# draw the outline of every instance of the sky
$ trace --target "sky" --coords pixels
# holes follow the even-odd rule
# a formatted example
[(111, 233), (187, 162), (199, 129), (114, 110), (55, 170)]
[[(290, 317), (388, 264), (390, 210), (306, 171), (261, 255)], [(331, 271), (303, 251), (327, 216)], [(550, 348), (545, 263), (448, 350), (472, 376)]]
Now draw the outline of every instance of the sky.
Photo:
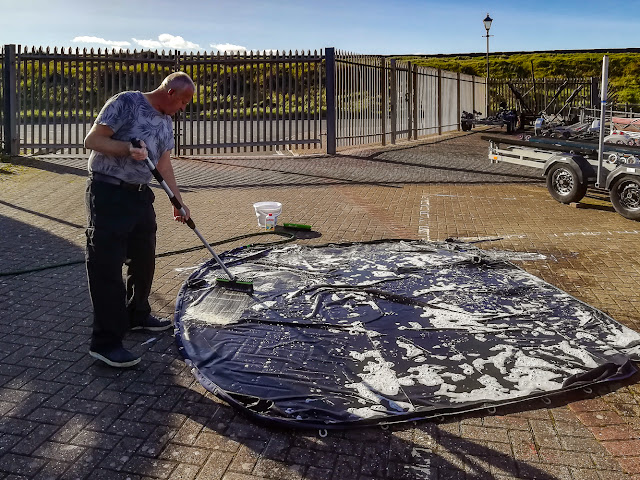
[(111, 0), (104, 2), (84, 0), (0, 0), (0, 45), (11, 44), (40, 47), (142, 49), (212, 52), (223, 51), (312, 51), (331, 47), (351, 53), (388, 55), (425, 54), (486, 53), (486, 32), (482, 21), (488, 13), (493, 19), (489, 48), (491, 52), (585, 49), (606, 49), (640, 47), (640, 0), (577, 1), (571, 0), (497, 1), (462, 0), (446, 1), (416, 0), (172, 0)]

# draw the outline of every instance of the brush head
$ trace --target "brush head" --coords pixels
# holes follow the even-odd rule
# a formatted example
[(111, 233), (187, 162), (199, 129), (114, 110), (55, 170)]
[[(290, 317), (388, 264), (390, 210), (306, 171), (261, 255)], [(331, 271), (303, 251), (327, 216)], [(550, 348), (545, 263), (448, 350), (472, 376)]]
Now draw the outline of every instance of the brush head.
[(216, 278), (216, 283), (227, 290), (236, 291), (249, 294), (253, 293), (253, 282), (249, 279), (222, 277)]
[(311, 230), (311, 225), (292, 223), (284, 223), (282, 228), (285, 228), (297, 230)]

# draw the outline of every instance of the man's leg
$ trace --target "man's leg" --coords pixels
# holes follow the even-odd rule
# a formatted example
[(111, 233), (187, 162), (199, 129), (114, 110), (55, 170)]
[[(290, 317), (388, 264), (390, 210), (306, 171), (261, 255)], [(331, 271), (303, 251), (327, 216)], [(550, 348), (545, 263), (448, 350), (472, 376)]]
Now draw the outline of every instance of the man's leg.
[(151, 196), (143, 195), (144, 203), (140, 205), (138, 221), (131, 234), (127, 243), (126, 262), (127, 269), (126, 274), (126, 305), (131, 327), (141, 326), (147, 319), (151, 312), (149, 300), (155, 269), (156, 232), (157, 228), (154, 209), (152, 204), (153, 198), (152, 192), (148, 191)]
[(128, 327), (128, 319), (125, 302), (126, 298), (125, 286), (122, 277), (122, 266), (126, 257), (127, 222), (119, 200), (117, 187), (98, 182), (89, 182), (87, 189), (86, 198), (89, 223), (87, 230), (86, 264), (90, 294), (94, 312), (93, 329), (90, 350), (103, 350), (120, 346)]

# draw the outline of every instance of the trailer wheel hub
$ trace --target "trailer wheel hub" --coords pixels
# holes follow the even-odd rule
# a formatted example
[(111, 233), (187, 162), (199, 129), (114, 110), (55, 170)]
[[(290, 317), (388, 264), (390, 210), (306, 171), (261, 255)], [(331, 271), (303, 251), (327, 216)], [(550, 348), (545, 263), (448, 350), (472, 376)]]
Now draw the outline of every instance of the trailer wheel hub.
[(570, 194), (573, 188), (574, 183), (572, 173), (563, 168), (556, 170), (553, 177), (553, 185), (555, 189), (559, 194), (566, 195)]
[(631, 209), (635, 209), (640, 208), (640, 190), (639, 185), (635, 182), (628, 182), (624, 184), (620, 193), (620, 200), (623, 205), (627, 208)]

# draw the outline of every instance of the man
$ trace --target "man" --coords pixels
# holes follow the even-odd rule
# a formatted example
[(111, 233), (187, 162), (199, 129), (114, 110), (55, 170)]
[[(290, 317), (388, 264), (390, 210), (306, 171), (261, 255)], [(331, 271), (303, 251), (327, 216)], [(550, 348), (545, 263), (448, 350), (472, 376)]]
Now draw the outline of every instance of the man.
[[(130, 367), (140, 362), (140, 358), (124, 348), (122, 342), (126, 331), (139, 329), (160, 331), (172, 328), (172, 321), (152, 316), (149, 298), (155, 268), (156, 222), (153, 206), (154, 194), (148, 186), (152, 176), (144, 160), (148, 155), (178, 199), (182, 202), (176, 183), (170, 157), (174, 142), (171, 116), (183, 109), (192, 99), (195, 88), (192, 79), (182, 71), (167, 76), (158, 88), (150, 92), (129, 91), (118, 94), (107, 101), (85, 139), (85, 147), (92, 150), (88, 162), (89, 178), (85, 198), (88, 217), (86, 263), (90, 295), (94, 311), (90, 355), (113, 367)], [(182, 217), (179, 211), (174, 208), (174, 220), (185, 222), (189, 217), (189, 211), (185, 206), (186, 216)], [(140, 149), (133, 146), (131, 139), (140, 139)], [(126, 283), (122, 274), (122, 265), (126, 265)]]

